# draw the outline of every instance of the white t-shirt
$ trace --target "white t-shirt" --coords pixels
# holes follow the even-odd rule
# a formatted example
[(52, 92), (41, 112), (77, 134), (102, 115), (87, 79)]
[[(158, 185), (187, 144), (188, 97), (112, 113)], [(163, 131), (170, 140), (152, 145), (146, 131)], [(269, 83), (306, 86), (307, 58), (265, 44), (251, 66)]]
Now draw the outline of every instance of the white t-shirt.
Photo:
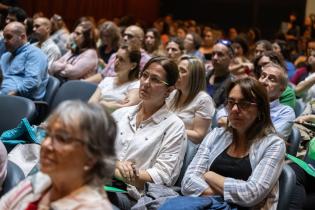
[(127, 96), (129, 91), (133, 89), (138, 89), (140, 85), (140, 84), (139, 80), (134, 81), (126, 83), (122, 85), (118, 86), (115, 83), (115, 78), (117, 77), (105, 77), (101, 82), (98, 87), (101, 89), (101, 100), (112, 101), (118, 102), (124, 100)]
[[(186, 129), (191, 127), (193, 123), (193, 121), (195, 117), (199, 117), (205, 119), (212, 119), (213, 116), (215, 112), (215, 108), (213, 100), (205, 91), (200, 91), (192, 101), (187, 105), (181, 109), (177, 110), (173, 112), (184, 122)], [(177, 91), (178, 90), (176, 90), (171, 93), (169, 97), (166, 101), (167, 106), (170, 108), (173, 103), (175, 95)], [(210, 124), (209, 129), (212, 128)]]

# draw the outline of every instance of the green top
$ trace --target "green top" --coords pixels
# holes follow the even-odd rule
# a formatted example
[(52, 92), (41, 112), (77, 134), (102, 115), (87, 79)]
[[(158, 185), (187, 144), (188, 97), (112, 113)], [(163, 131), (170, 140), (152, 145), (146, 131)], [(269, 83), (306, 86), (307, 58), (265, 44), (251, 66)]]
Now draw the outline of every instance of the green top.
[(291, 86), (289, 85), (288, 85), (282, 94), (279, 99), (281, 104), (287, 105), (294, 109), (296, 104), (296, 97), (295, 92)]

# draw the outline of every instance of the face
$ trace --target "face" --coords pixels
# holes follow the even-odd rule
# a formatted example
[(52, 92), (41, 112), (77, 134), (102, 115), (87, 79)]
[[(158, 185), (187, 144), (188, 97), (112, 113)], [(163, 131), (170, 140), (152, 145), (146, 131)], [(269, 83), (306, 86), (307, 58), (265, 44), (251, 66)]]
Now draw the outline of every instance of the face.
[(162, 66), (156, 63), (153, 63), (141, 74), (140, 79), (140, 87), (139, 94), (140, 98), (144, 101), (150, 101), (151, 103), (156, 104), (164, 103), (165, 99), (169, 94), (171, 90), (171, 88), (167, 86), (166, 79), (166, 73)]
[(263, 45), (264, 44), (258, 44), (255, 49), (255, 57), (257, 57), (261, 55), (262, 53), (266, 51)]
[(129, 59), (127, 52), (125, 49), (119, 49), (117, 52), (114, 67), (115, 67), (114, 69), (116, 73), (127, 73), (127, 75), (129, 71), (132, 67), (132, 64)]
[(166, 47), (166, 49), (167, 57), (175, 61), (176, 63), (178, 59), (182, 54), (182, 53), (180, 49), (178, 44), (174, 42), (169, 42)]
[(236, 86), (232, 88), (228, 96), (228, 98), (226, 108), (228, 112), (228, 115), (229, 121), (232, 127), (239, 133), (245, 133), (251, 126), (257, 117), (258, 112), (256, 104), (245, 99), (241, 91), (240, 85), (236, 85)]
[(184, 40), (184, 48), (188, 51), (193, 50), (194, 48), (194, 39), (192, 35), (191, 34), (187, 34)]
[(135, 43), (139, 45), (140, 47), (141, 45), (141, 41), (142, 41), (140, 37), (140, 32), (134, 27), (128, 27), (125, 31), (123, 35), (123, 40), (125, 44), (129, 45), (131, 43)]
[(101, 40), (104, 45), (109, 45), (111, 41), (109, 32), (105, 30), (105, 32), (104, 30), (101, 34)]
[(9, 52), (13, 52), (22, 45), (23, 45), (24, 42), (23, 35), (18, 35), (13, 31), (11, 27), (6, 27), (3, 33), (5, 46), (6, 48)]
[(181, 28), (178, 28), (177, 31), (177, 37), (180, 39), (184, 40), (186, 36), (186, 32)]
[(188, 67), (189, 63), (188, 60), (183, 60), (178, 64), (179, 72), (179, 78), (176, 83), (176, 88), (182, 90), (180, 91), (185, 91), (187, 90), (189, 75), (190, 71), (189, 73)]
[(260, 60), (258, 61), (258, 65), (262, 67), (270, 63), (271, 63), (271, 62), (270, 58), (266, 56), (262, 56)]
[(146, 33), (145, 38), (145, 45), (151, 47), (153, 47), (155, 42), (155, 38), (153, 33), (154, 32), (150, 31)]
[(45, 24), (43, 20), (39, 18), (38, 18), (36, 19), (35, 20), (33, 26), (34, 35), (39, 39), (44, 38), (42, 37), (47, 37), (49, 34), (49, 29)]
[(266, 87), (266, 88), (268, 95), (270, 101), (274, 101), (274, 100), (279, 98), (283, 91), (285, 87), (283, 87), (280, 83), (280, 79), (283, 73), (281, 69), (271, 66), (269, 66), (264, 68), (263, 67), (261, 75), (259, 79), (259, 82)]
[(273, 47), (273, 51), (279, 54), (281, 54), (281, 50), (280, 46), (276, 43), (273, 43), (272, 46)]
[(207, 43), (212, 44), (213, 42), (213, 35), (211, 31), (207, 31), (204, 37), (204, 42)]
[(72, 34), (73, 39), (76, 44), (76, 45), (80, 47), (83, 43), (84, 42), (83, 29), (81, 26), (78, 26)]
[(243, 49), (239, 43), (234, 43), (233, 42), (232, 47), (234, 51), (235, 56), (243, 56), (244, 52), (243, 54)]
[(212, 53), (212, 62), (214, 69), (228, 69), (229, 63), (230, 65), (231, 58), (229, 54), (229, 48), (224, 45), (219, 43), (215, 45), (214, 45)]
[(40, 156), (40, 165), (41, 171), (47, 174), (53, 178), (56, 177), (84, 177), (84, 172), (83, 167), (89, 163), (89, 159), (86, 154), (84, 146), (84, 141), (79, 138), (81, 137), (79, 129), (74, 133), (73, 130), (66, 127), (61, 123), (57, 121), (52, 124), (48, 126), (47, 131), (46, 137), (42, 143), (41, 147)]
[(17, 19), (15, 15), (9, 14), (8, 14), (5, 20), (6, 25), (10, 23), (11, 22), (17, 21)]

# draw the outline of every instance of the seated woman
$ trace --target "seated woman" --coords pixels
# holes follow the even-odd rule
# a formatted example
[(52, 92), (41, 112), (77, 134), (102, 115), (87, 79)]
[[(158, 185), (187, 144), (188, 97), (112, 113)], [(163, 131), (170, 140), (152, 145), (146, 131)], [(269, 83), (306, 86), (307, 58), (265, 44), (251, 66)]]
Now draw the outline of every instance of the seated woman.
[(89, 101), (90, 102), (100, 103), (110, 109), (113, 110), (123, 107), (134, 105), (140, 102), (139, 95), (139, 82), (138, 78), (139, 70), (139, 65), (141, 57), (140, 51), (131, 49), (126, 45), (123, 45), (118, 51), (116, 56), (115, 67), (116, 77), (105, 77), (91, 97)]
[(116, 133), (116, 127), (112, 118), (100, 105), (94, 104), (87, 104), (77, 101), (66, 101), (59, 106), (47, 120), (46, 136), (42, 143), (40, 154), (40, 170), (39, 172), (23, 181), (0, 200), (0, 209), (20, 210), (21, 209), (31, 210), (36, 209), (95, 209), (99, 210), (112, 208), (103, 187), (105, 180), (111, 178), (113, 174), (115, 165), (115, 155), (114, 148)]
[(184, 47), (183, 42), (182, 40), (176, 37), (172, 37), (168, 42), (165, 49), (166, 50), (166, 54), (168, 58), (172, 60), (176, 63), (180, 62), (179, 61), (179, 58), (183, 55), (184, 51)]
[(202, 40), (201, 38), (198, 34), (193, 32), (188, 32), (190, 33), (187, 33), (185, 38), (184, 41), (185, 54), (186, 54), (197, 57), (198, 58), (202, 61), (204, 62), (206, 61), (204, 56), (199, 50), (199, 49), (201, 45)]
[(58, 60), (52, 63), (49, 73), (56, 76), (62, 80), (68, 80), (83, 79), (88, 77), (96, 73), (97, 66), (98, 62), (98, 58), (96, 50), (95, 37), (95, 32), (93, 24), (89, 22), (83, 22), (77, 26), (72, 34), (72, 38), (70, 44), (70, 50), (63, 56)]
[(146, 32), (144, 42), (144, 48), (147, 53), (151, 56), (164, 56), (164, 53), (162, 49), (160, 34), (157, 29), (153, 28), (149, 28)]
[(197, 58), (184, 55), (180, 59), (179, 66), (179, 78), (176, 83), (176, 90), (172, 92), (167, 103), (168, 107), (177, 114), (178, 117), (182, 119), (185, 125), (187, 135), (189, 140), (196, 144), (200, 144), (201, 142), (208, 132), (210, 128), (212, 116), (214, 115), (215, 109), (214, 103), (211, 97), (204, 91), (206, 86), (205, 71), (203, 63)]
[(185, 195), (202, 196), (208, 196), (217, 195), (222, 196), (225, 201), (243, 207), (266, 209), (276, 209), (278, 196), (278, 180), (284, 163), (285, 149), (285, 142), (276, 133), (270, 118), (269, 103), (265, 88), (257, 81), (249, 77), (237, 80), (231, 83), (227, 90), (227, 96), (226, 105), (228, 112), (229, 127), (225, 128), (216, 128), (206, 137), (200, 146), (197, 153), (186, 172), (182, 182), (182, 192)]
[(177, 116), (168, 110), (165, 104), (165, 100), (173, 89), (178, 77), (178, 69), (176, 64), (170, 60), (164, 57), (154, 57), (148, 61), (140, 75), (140, 89), (139, 94), (142, 101), (139, 105), (135, 106), (122, 108), (113, 113), (118, 126), (118, 135), (116, 141), (116, 151), (118, 156), (118, 160), (116, 164), (115, 176), (130, 184), (129, 187), (129, 194), (116, 194), (116, 201), (111, 201), (121, 209), (128, 209), (135, 204), (140, 195), (138, 191), (142, 190), (145, 182), (150, 182), (170, 186), (175, 183), (179, 175), (186, 148), (186, 137), (184, 124)]

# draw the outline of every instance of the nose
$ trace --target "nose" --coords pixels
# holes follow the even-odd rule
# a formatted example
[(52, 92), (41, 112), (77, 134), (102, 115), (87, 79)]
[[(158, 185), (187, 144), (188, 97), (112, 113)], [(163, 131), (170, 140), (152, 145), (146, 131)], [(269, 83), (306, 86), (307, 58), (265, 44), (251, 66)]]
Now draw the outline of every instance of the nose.
[(41, 145), (43, 148), (50, 149), (50, 150), (53, 149), (53, 139), (49, 136), (45, 137), (45, 138)]
[(232, 107), (231, 110), (231, 112), (239, 112), (240, 111), (238, 106), (236, 102)]

